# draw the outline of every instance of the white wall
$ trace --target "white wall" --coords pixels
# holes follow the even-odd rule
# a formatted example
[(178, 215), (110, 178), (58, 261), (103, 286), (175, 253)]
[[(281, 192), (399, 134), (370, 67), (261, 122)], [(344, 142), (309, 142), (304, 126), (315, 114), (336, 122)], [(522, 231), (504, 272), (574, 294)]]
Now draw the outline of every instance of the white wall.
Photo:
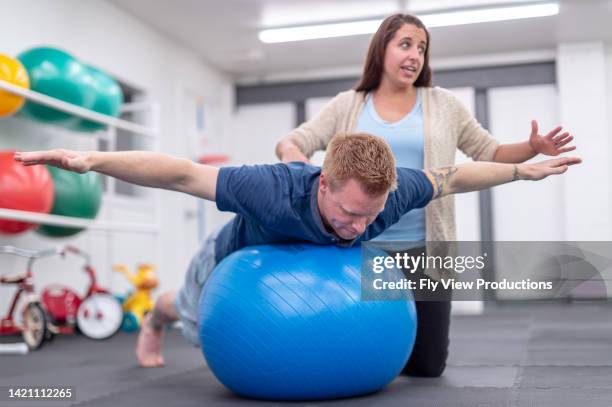
[[(227, 150), (231, 156), (228, 164), (233, 166), (259, 164), (272, 164), (278, 162), (275, 152), (275, 144), (295, 126), (295, 109), (292, 103), (271, 103), (267, 104), (242, 106), (235, 108), (230, 126), (228, 141), (230, 145)], [(205, 210), (206, 214), (207, 232), (213, 231), (220, 227), (234, 216), (229, 213), (219, 213), (212, 204), (208, 203)]]
[(558, 44), (557, 74), (559, 90), (561, 119), (564, 125), (570, 128), (576, 134), (577, 154), (583, 158), (584, 162), (566, 176), (565, 202), (566, 208), (566, 216), (565, 220), (568, 240), (612, 240), (612, 203), (610, 155), (611, 151), (609, 117), (612, 94), (609, 87), (612, 80), (612, 67), (610, 51), (602, 41), (590, 43), (572, 43)]
[[(181, 124), (183, 92), (188, 89), (204, 97), (208, 131), (221, 140), (221, 149), (227, 149), (226, 136), (233, 103), (232, 83), (229, 78), (209, 66), (193, 53), (177, 44), (105, 1), (56, 0), (52, 1), (25, 0), (17, 2), (0, 2), (0, 14), (11, 18), (5, 18), (0, 26), (0, 52), (13, 55), (31, 47), (46, 44), (62, 48), (72, 53), (82, 60), (106, 70), (125, 82), (145, 91), (150, 100), (158, 102), (160, 107), (161, 150), (167, 153), (195, 159), (194, 142)], [(149, 236), (120, 233), (111, 235), (88, 232), (68, 241), (79, 245), (93, 253), (95, 265), (99, 270), (102, 283), (120, 291), (128, 287), (123, 278), (110, 272), (112, 262), (124, 262), (132, 266), (141, 261), (157, 261), (162, 290), (179, 287), (190, 258), (181, 248), (194, 246), (195, 233), (191, 233), (187, 212), (193, 205), (194, 198), (161, 191), (161, 214), (160, 253), (156, 252), (153, 238)], [(12, 147), (25, 149), (58, 146), (83, 149), (93, 147), (92, 141), (86, 138), (58, 134), (62, 132), (14, 119), (0, 121), (0, 149)], [(79, 279), (78, 263), (73, 264), (51, 262), (36, 276), (39, 287), (50, 281), (72, 284), (81, 291), (86, 281)], [(148, 218), (149, 202), (127, 200), (122, 203), (106, 203), (103, 211), (114, 210), (113, 219), (135, 221)], [(59, 243), (27, 233), (16, 238), (0, 236), (0, 244), (13, 244), (32, 249), (48, 247)], [(0, 257), (0, 273), (17, 271), (19, 262)], [(8, 291), (4, 288), (0, 293), (0, 312), (4, 311)]]
[[(305, 112), (306, 120), (312, 119), (333, 97), (322, 97), (320, 98), (311, 98), (306, 100), (305, 107)], [(310, 159), (314, 165), (322, 166), (325, 158), (325, 151), (316, 151)]]
[(293, 103), (268, 103), (264, 104), (241, 106), (236, 109), (232, 123), (232, 163), (237, 165), (248, 164), (273, 163), (278, 162), (274, 149), (277, 142), (295, 127), (295, 109)]

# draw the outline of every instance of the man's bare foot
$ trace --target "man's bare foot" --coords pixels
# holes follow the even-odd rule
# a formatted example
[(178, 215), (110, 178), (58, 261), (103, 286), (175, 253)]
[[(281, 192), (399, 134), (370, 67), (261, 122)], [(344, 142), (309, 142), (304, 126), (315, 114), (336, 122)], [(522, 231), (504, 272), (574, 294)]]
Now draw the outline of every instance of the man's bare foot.
[(139, 334), (135, 353), (138, 361), (141, 367), (160, 367), (164, 366), (164, 359), (161, 352), (164, 331), (163, 329), (159, 330), (154, 329), (151, 323), (152, 314), (148, 313), (144, 318)]

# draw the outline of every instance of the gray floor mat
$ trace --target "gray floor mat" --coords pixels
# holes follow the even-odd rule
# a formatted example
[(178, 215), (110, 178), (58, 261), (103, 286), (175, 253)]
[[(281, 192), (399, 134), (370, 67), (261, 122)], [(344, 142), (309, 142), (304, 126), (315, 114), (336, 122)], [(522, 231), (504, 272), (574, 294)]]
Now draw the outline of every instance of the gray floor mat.
[(593, 367), (577, 366), (528, 366), (522, 368), (520, 388), (553, 388), (576, 389), (605, 389), (612, 390), (612, 366)]
[[(327, 406), (396, 406), (400, 405), (429, 406), (447, 406), (452, 399), (452, 406), (511, 406), (512, 394), (511, 389), (484, 388), (464, 388), (421, 386), (413, 384), (407, 378), (399, 378), (382, 392), (363, 397), (321, 402), (293, 403), (257, 401), (241, 399), (233, 395), (219, 385), (212, 384), (202, 376), (200, 371), (194, 374), (183, 374), (161, 381), (144, 385), (132, 390), (145, 396), (139, 400), (150, 405), (192, 406), (196, 405), (215, 406), (230, 406), (240, 404), (246, 404), (254, 406), (282, 406), (286, 405)], [(126, 392), (121, 392), (100, 399), (78, 404), (79, 406), (96, 407), (116, 406), (128, 403), (133, 399), (133, 395)]]
[[(448, 366), (443, 376), (435, 379), (399, 377), (383, 391), (366, 397), (303, 404), (308, 406), (325, 405), (393, 406), (549, 406), (610, 407), (612, 403), (612, 305), (515, 304), (487, 308), (485, 314), (477, 316), (454, 316), (451, 325), (451, 342)], [(167, 366), (160, 369), (138, 369), (133, 353), (136, 335), (120, 334), (108, 341), (98, 342), (75, 336), (59, 337), (39, 351), (25, 356), (0, 356), (0, 386), (17, 385), (70, 385), (76, 387), (77, 401), (73, 403), (42, 402), (38, 403), (0, 402), (0, 406), (44, 405), (111, 406), (167, 405), (172, 406), (224, 406), (237, 405), (270, 406), (284, 404), (241, 399), (233, 395), (218, 382), (207, 367), (199, 350), (187, 344), (176, 330), (167, 334), (165, 350)], [(284, 403), (294, 405), (303, 403)]]
[(544, 389), (522, 389), (517, 394), (513, 401), (514, 405), (521, 406), (543, 406), (566, 407), (609, 407), (612, 403), (612, 391), (605, 389), (560, 389), (556, 388)]

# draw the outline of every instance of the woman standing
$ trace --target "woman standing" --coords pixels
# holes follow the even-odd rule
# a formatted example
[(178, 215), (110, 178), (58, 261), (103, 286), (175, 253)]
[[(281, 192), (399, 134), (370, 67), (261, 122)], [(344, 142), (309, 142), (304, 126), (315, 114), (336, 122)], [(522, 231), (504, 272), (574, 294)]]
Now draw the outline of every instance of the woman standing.
[[(283, 162), (306, 161), (316, 150), (324, 150), (333, 136), (339, 133), (365, 132), (382, 137), (389, 143), (399, 167), (427, 168), (453, 165), (457, 148), (474, 160), (516, 163), (525, 161), (540, 153), (553, 156), (575, 149), (566, 145), (574, 138), (558, 126), (545, 136), (539, 136), (537, 122), (531, 121), (532, 130), (528, 140), (521, 143), (499, 145), (451, 92), (431, 85), (432, 73), (429, 65), (430, 35), (424, 24), (415, 15), (397, 14), (385, 19), (371, 40), (362, 76), (356, 88), (338, 94), (311, 120), (298, 127), (276, 145), (276, 154)], [(434, 377), (441, 375), (445, 367), (448, 351), (450, 315), (450, 301), (417, 301), (417, 310), (419, 323), (414, 351), (403, 372), (410, 375)], [(427, 241), (455, 241), (454, 201), (451, 196), (431, 203), (425, 210), (413, 210), (376, 240), (422, 242), (422, 248)]]

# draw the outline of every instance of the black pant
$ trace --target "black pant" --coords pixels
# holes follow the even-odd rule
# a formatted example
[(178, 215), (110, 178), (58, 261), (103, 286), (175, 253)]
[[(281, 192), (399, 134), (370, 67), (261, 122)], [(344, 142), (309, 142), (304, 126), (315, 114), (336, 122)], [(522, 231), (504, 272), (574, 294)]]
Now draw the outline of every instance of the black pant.
[(448, 355), (451, 301), (417, 301), (416, 306), (418, 322), (415, 345), (412, 353), (408, 361), (402, 371), (402, 374), (411, 376), (428, 377), (437, 377), (442, 374), (446, 366), (446, 362)]
[[(438, 377), (444, 372), (448, 355), (450, 319), (450, 313), (452, 292), (445, 290), (437, 290), (437, 301), (431, 301), (432, 293), (414, 292), (418, 323), (415, 343), (413, 351), (408, 361), (402, 371), (404, 375), (423, 377)], [(428, 278), (422, 269), (405, 276), (411, 279)], [(413, 257), (425, 252), (424, 246), (404, 251)], [(419, 298), (429, 298), (429, 300), (419, 300)]]

